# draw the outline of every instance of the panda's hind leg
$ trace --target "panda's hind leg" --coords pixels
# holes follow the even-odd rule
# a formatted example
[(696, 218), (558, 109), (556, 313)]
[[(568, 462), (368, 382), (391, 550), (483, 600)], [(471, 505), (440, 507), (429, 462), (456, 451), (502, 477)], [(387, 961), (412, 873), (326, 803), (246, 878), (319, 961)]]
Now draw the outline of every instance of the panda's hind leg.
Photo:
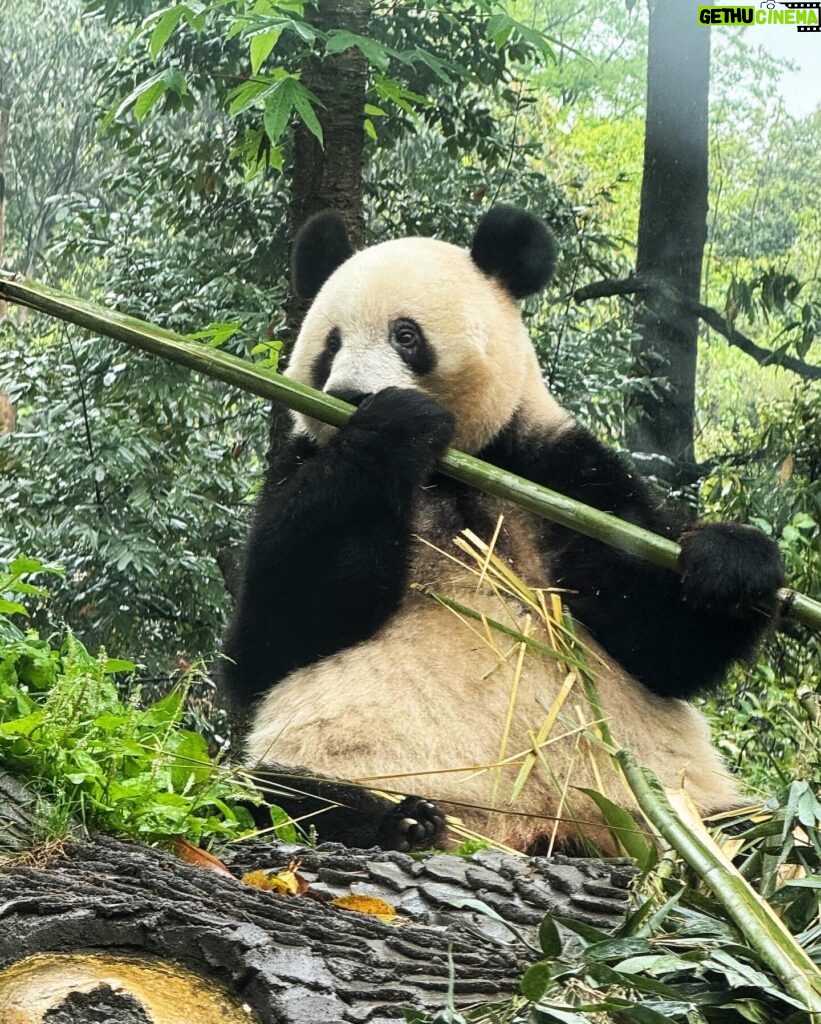
[[(435, 847), (443, 840), (446, 830), (444, 813), (433, 803), (418, 796), (407, 796), (397, 804), (381, 795), (354, 783), (316, 773), (307, 768), (278, 764), (264, 763), (253, 770), (253, 777), (269, 802), (281, 808), (305, 831), (313, 824), (322, 842), (339, 842), (353, 848), (379, 847), (384, 850), (411, 851)], [(258, 827), (269, 827), (271, 822), (268, 806), (250, 808)]]

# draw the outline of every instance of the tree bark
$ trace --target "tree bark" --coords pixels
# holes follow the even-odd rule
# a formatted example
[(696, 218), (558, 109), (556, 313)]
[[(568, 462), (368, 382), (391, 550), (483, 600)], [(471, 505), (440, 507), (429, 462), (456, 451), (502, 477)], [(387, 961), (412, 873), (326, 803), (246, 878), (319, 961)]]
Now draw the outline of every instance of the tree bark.
[[(708, 102), (710, 43), (709, 28), (698, 23), (694, 9), (678, 0), (649, 0), (650, 11), (645, 146), (636, 267), (637, 275), (673, 287), (681, 296), (699, 301), (702, 260), (707, 231), (708, 181)], [(628, 442), (633, 452), (660, 455), (671, 461), (673, 470), (694, 464), (694, 412), (698, 317), (695, 311), (667, 309), (662, 295), (659, 306), (646, 305), (637, 318), (638, 337), (633, 346), (634, 370), (640, 376), (665, 378), (670, 387), (660, 392), (643, 392), (628, 399)], [(660, 460), (650, 468), (669, 476)]]
[[(168, 971), (163, 987), (190, 985), (190, 977), (220, 985), (226, 1012), (247, 1003), (261, 1024), (330, 1024), (335, 1021), (386, 1024), (407, 1007), (433, 1011), (445, 1006), (452, 960), (456, 1006), (493, 1002), (515, 994), (524, 969), (539, 956), (521, 938), (538, 948), (537, 927), (548, 910), (609, 930), (622, 921), (634, 868), (626, 861), (519, 858), (484, 850), (466, 859), (441, 854), (420, 861), (403, 854), (352, 850), (330, 843), (315, 849), (255, 841), (237, 844), (226, 860), (237, 879), (193, 866), (157, 850), (102, 837), (94, 842), (73, 842), (49, 860), (33, 855), (0, 873), (0, 1019), (5, 1021), (3, 999), (26, 1002), (20, 988), (33, 964), (52, 981), (67, 964), (87, 967), (100, 984), (57, 985), (48, 1016), (15, 1019), (73, 1024), (101, 1019), (76, 1006), (80, 989), (97, 1011), (126, 1022), (142, 1022), (141, 1012), (157, 1024), (180, 1020), (163, 1014), (157, 979), (146, 985), (135, 972)], [(283, 869), (295, 858), (313, 896), (327, 898), (352, 892), (377, 896), (396, 908), (398, 916), (393, 924), (304, 896), (279, 896), (237, 881), (246, 871), (263, 868)], [(453, 899), (479, 898), (511, 924), (519, 938), (491, 917), (452, 906)], [(186, 1019), (211, 1022), (203, 1006), (194, 1003)]]
[[(6, 231), (7, 217), (7, 194), (6, 171), (11, 109), (11, 100), (4, 90), (0, 92), (0, 268), (4, 266), (5, 258)], [(0, 79), (6, 79), (10, 69), (10, 62), (0, 63)], [(0, 298), (0, 320), (7, 315), (7, 303)]]
[[(312, 60), (305, 69), (303, 82), (321, 103), (316, 109), (323, 133), (323, 144), (299, 121), (294, 132), (294, 149), (289, 214), (292, 237), (308, 217), (324, 209), (335, 209), (343, 216), (354, 246), (361, 244), (363, 232), (363, 205), (364, 109), (367, 81), (367, 63), (358, 48), (350, 48), (342, 52)], [(323, 0), (312, 11), (311, 21), (321, 30), (342, 29), (358, 34), (366, 34), (372, 0)], [(292, 294), (287, 309), (289, 335), (295, 337), (305, 309), (304, 305)]]
[[(322, 104), (315, 108), (323, 133), (322, 145), (300, 120), (295, 127), (289, 210), (289, 221), (291, 240), (308, 217), (324, 209), (335, 209), (344, 217), (354, 247), (361, 244), (363, 232), (364, 107), (367, 83), (367, 62), (357, 47), (342, 52), (314, 59), (305, 67), (303, 82)], [(324, 31), (338, 27), (357, 34), (366, 34), (372, 0), (323, 0), (310, 10), (312, 22)], [(308, 305), (290, 290), (286, 304), (286, 351), (292, 346)], [(272, 449), (278, 447), (290, 421), (289, 413), (274, 404), (269, 417), (269, 442)]]

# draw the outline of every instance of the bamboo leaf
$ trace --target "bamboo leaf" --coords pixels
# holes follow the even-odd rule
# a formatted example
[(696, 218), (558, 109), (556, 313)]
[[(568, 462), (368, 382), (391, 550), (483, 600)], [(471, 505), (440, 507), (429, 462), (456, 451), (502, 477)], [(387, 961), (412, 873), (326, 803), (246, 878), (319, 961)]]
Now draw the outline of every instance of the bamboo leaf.
[(634, 818), (627, 812), (596, 790), (580, 787), (579, 790), (587, 795), (599, 808), (605, 821), (615, 840), (629, 856), (635, 859), (641, 870), (645, 871), (655, 859), (655, 852), (652, 845), (648, 843)]
[[(723, 905), (752, 948), (773, 972), (789, 994), (800, 1006), (821, 1019), (821, 972), (767, 903), (759, 897), (737, 870), (723, 855), (699, 820), (677, 814), (655, 776), (640, 765), (629, 751), (621, 749), (616, 756), (639, 806), (650, 822), (700, 876)], [(683, 812), (687, 813), (686, 805), (682, 805)]]

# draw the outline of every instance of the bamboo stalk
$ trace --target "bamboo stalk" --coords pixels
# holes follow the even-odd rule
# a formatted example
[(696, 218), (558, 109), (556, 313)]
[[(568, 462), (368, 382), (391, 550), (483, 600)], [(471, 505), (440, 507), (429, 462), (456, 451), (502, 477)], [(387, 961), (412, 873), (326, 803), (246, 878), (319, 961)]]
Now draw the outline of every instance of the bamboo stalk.
[[(344, 402), (225, 352), (208, 348), (185, 337), (114, 310), (107, 309), (42, 284), (18, 280), (11, 274), (0, 271), (0, 299), (16, 303), (177, 363), (340, 428), (355, 410)], [(486, 493), (506, 499), (535, 514), (665, 568), (676, 570), (680, 548), (676, 543), (487, 463), (451, 448), (437, 465), (440, 472)], [(821, 603), (789, 589), (780, 590), (781, 614), (821, 631)]]
[(821, 1024), (821, 971), (764, 900), (759, 897), (735, 867), (723, 856), (706, 831), (692, 825), (674, 810), (658, 780), (645, 768), (640, 766), (631, 751), (619, 750), (615, 756), (644, 815), (663, 837), (701, 877), (725, 908), (750, 945), (770, 968), (790, 995), (806, 1007), (814, 1024)]

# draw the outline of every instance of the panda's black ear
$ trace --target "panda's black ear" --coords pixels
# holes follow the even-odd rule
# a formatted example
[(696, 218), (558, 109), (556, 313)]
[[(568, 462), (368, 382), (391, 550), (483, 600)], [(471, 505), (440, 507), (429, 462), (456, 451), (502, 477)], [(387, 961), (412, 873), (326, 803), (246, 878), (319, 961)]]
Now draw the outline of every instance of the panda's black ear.
[(517, 299), (537, 292), (546, 286), (552, 278), (556, 267), (557, 248), (553, 236), (541, 219), (523, 210), (507, 205), (496, 205), (482, 217), (477, 227), (471, 247), (471, 257), (478, 268), (484, 273), (496, 279)]
[(309, 218), (298, 231), (294, 245), (292, 261), (292, 274), (294, 289), (299, 298), (312, 300), (328, 278), (354, 252), (342, 216), (334, 211), (322, 211)]

